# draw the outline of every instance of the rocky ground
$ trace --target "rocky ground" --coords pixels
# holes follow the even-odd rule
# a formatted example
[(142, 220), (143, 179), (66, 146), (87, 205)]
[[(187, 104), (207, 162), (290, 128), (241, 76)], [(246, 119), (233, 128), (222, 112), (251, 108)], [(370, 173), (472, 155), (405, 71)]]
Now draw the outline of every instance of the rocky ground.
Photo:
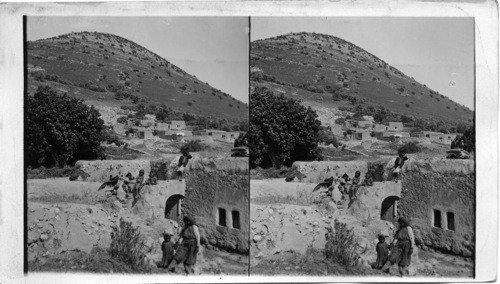
[[(343, 206), (331, 201), (325, 201), (320, 192), (312, 193), (312, 189), (315, 184), (309, 183), (288, 183), (290, 186), (283, 186), (283, 182), (275, 180), (260, 180), (256, 183), (251, 181), (251, 274), (276, 275), (276, 274), (291, 275), (360, 275), (389, 276), (372, 268), (376, 258), (375, 248), (378, 234), (386, 235), (390, 239), (395, 229), (392, 223), (382, 220), (360, 221), (354, 213), (352, 208), (347, 209)], [(414, 248), (410, 270), (410, 276), (473, 277), (473, 263), (472, 259), (449, 255), (427, 249), (425, 251)], [(358, 243), (357, 251), (360, 256), (359, 266), (355, 267), (345, 267), (339, 264), (326, 260), (324, 253), (326, 241), (325, 235), (331, 228), (335, 220), (348, 225), (357, 237)], [(390, 269), (390, 275), (398, 276), (397, 265)]]

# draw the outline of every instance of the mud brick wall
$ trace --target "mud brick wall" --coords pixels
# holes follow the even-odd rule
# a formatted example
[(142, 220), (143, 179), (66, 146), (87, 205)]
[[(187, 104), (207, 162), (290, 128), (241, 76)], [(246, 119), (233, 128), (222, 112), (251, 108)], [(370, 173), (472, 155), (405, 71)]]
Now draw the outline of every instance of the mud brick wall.
[[(195, 216), (196, 221), (202, 230), (205, 238), (211, 245), (231, 251), (242, 253), (247, 253), (249, 249), (249, 178), (248, 159), (244, 158), (231, 158), (226, 159), (194, 160), (188, 167), (186, 174), (186, 189), (182, 207), (183, 215)], [(232, 211), (238, 212), (239, 216), (239, 228), (233, 228), (233, 220)], [(226, 211), (225, 221), (226, 225), (219, 225), (219, 219), (223, 216), (219, 216), (220, 208)]]
[[(399, 215), (409, 217), (411, 224), (415, 231), (415, 236), (417, 244), (452, 253), (469, 257), (474, 255), (475, 209), (475, 183), (474, 162), (470, 160), (426, 160), (414, 161), (410, 160), (402, 176), (402, 192), (399, 207)], [(447, 214), (453, 214), (453, 222), (448, 220)], [(440, 219), (440, 226), (436, 222), (436, 218)]]

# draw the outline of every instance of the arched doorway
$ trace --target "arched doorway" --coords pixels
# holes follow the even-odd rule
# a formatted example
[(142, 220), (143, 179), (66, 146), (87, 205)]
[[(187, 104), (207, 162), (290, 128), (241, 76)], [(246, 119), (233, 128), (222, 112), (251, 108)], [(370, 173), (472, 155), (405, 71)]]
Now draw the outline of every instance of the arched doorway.
[(167, 199), (165, 206), (165, 218), (168, 219), (174, 220), (178, 222), (179, 220), (181, 205), (181, 201), (183, 198), (183, 196), (178, 194), (174, 194)]
[(389, 196), (382, 201), (381, 210), (381, 220), (385, 220), (393, 223), (394, 222), (397, 215), (397, 203), (399, 199), (399, 197), (395, 196)]

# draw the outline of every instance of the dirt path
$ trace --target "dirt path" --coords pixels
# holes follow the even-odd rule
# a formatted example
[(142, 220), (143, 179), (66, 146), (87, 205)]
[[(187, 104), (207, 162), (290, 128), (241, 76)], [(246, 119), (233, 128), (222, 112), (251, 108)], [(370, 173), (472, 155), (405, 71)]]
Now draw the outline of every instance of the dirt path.
[[(389, 274), (383, 272), (379, 270), (360, 267), (354, 268), (347, 268), (335, 263), (326, 261), (322, 253), (318, 251), (309, 251), (304, 255), (292, 252), (287, 252), (270, 256), (262, 260), (255, 266), (251, 267), (251, 275), (298, 275), (321, 276), (333, 275), (344, 276), (364, 276), (387, 277), (400, 277), (398, 270), (397, 265), (391, 267)], [(416, 273), (415, 277), (439, 277), (462, 278), (473, 278), (473, 262), (471, 258), (466, 258), (434, 252), (419, 251), (419, 261), (411, 264), (416, 268)]]

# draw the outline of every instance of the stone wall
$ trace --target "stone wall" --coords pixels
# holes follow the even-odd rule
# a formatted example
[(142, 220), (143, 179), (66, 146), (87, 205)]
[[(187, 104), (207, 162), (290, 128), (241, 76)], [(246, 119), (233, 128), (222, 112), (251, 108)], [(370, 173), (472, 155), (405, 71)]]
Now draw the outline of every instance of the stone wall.
[(293, 167), (306, 177), (301, 180), (302, 182), (317, 183), (321, 182), (325, 179), (333, 176), (334, 177), (341, 176), (346, 173), (352, 178), (357, 170), (361, 172), (361, 178), (363, 179), (369, 168), (373, 173), (381, 171), (383, 176), (375, 179), (377, 181), (381, 181), (390, 179), (390, 175), (391, 167), (394, 165), (395, 157), (393, 158), (367, 162), (368, 161), (324, 161), (302, 162), (294, 162)]
[[(244, 158), (224, 158), (222, 159), (194, 159), (188, 166), (186, 173), (186, 190), (182, 208), (184, 215), (194, 216), (203, 233), (206, 241), (211, 245), (229, 250), (247, 254), (249, 250), (249, 176), (248, 159)], [(219, 217), (219, 208), (225, 210), (226, 214), (226, 226), (219, 226), (218, 221)], [(239, 218), (240, 228), (233, 228), (232, 216), (231, 216), (233, 210), (239, 212)]]
[[(402, 177), (402, 192), (399, 207), (400, 216), (409, 217), (412, 226), (415, 230), (416, 244), (465, 256), (473, 256), (474, 252), (475, 228), (475, 173), (473, 160), (452, 160), (448, 159), (414, 160), (410, 159), (405, 165)], [(447, 216), (448, 212), (453, 214), (454, 224), (454, 230), (450, 229), (451, 224), (448, 224)], [(441, 227), (435, 227), (434, 221), (436, 213), (440, 213)]]
[(302, 181), (305, 182), (318, 183), (323, 181), (323, 180), (332, 176), (334, 177), (341, 176), (346, 173), (351, 177), (353, 177), (356, 171), (360, 170), (363, 178), (368, 169), (366, 161), (314, 161), (312, 162), (295, 162), (293, 165), (298, 171), (306, 176)]

